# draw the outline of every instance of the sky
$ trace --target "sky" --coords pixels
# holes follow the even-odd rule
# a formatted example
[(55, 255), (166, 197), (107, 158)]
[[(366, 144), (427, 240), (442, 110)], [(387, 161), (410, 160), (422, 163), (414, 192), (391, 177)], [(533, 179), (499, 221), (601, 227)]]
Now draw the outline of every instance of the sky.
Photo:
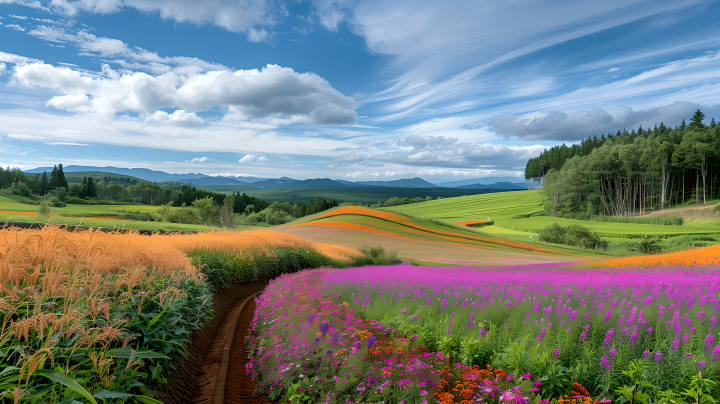
[(709, 119), (720, 117), (720, 1), (674, 0), (552, 0), (392, 0), (0, 0), (0, 165), (27, 169), (57, 164), (146, 168), (174, 173), (268, 177), (325, 178), (352, 180), (393, 180), (417, 176), (435, 182), (494, 176), (523, 176), (526, 161), (552, 145), (577, 142), (589, 136), (658, 124), (675, 126), (701, 108)]

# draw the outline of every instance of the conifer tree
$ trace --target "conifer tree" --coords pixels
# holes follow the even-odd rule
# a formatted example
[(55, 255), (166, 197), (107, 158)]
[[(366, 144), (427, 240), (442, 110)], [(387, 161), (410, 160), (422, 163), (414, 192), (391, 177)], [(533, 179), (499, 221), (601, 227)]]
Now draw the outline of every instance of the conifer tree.
[(87, 191), (88, 197), (93, 198), (97, 198), (97, 192), (95, 182), (92, 177), (88, 177), (87, 184)]
[(717, 124), (716, 123), (715, 118), (713, 117), (710, 123), (710, 127), (713, 128), (715, 128)]
[(692, 117), (690, 127), (703, 128), (706, 126), (701, 122), (705, 119), (705, 115), (699, 108)]
[(43, 195), (47, 192), (49, 184), (48, 179), (47, 173), (48, 172), (44, 171), (39, 184), (39, 191), (41, 195)]
[(63, 187), (62, 183), (59, 177), (57, 165), (56, 167), (55, 165), (49, 179), (48, 186), (50, 190), (53, 190), (57, 188)]
[(78, 196), (79, 198), (84, 199), (88, 197), (88, 184), (87, 177), (84, 177), (82, 184), (81, 182), (80, 190)]
[(681, 124), (679, 128), (679, 129), (683, 130), (686, 129), (687, 125), (685, 121), (685, 119), (683, 119)]
[(58, 177), (60, 181), (62, 187), (63, 187), (67, 190), (69, 190), (69, 185), (65, 177), (62, 164), (58, 164)]

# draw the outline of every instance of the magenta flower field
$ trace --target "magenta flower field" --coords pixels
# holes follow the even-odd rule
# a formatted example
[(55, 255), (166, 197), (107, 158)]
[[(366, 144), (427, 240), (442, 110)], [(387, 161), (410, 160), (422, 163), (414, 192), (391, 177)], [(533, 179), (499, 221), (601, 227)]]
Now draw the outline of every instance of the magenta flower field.
[(524, 268), (513, 271), (463, 267), (423, 267), (404, 265), (309, 271), (279, 277), (262, 293), (248, 342), (253, 354), (248, 370), (270, 399), (294, 402), (464, 402), (621, 402), (646, 396), (648, 403), (675, 398), (691, 402), (720, 393), (716, 380), (720, 380), (720, 351), (717, 322), (720, 311), (720, 271), (714, 267), (666, 267), (589, 270), (559, 270)]

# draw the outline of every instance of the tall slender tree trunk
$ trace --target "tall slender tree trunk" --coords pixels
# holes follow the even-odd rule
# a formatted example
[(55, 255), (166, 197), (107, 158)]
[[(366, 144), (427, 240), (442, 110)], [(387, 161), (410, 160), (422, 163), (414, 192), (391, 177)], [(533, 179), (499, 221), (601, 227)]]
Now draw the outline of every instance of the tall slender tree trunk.
[(706, 185), (707, 169), (706, 158), (704, 154), (702, 157), (702, 167), (703, 187), (703, 202), (706, 207)]

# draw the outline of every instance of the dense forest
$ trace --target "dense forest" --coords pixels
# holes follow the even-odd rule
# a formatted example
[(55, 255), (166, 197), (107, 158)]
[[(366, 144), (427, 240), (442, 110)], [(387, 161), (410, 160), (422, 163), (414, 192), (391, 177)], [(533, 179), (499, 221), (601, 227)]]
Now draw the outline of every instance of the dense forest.
[(542, 185), (546, 200), (546, 212), (553, 215), (575, 217), (593, 215), (630, 216), (689, 203), (704, 204), (707, 200), (720, 198), (720, 127), (713, 117), (708, 126), (704, 124), (705, 116), (699, 109), (692, 118), (689, 125), (683, 120), (682, 124), (674, 129), (667, 127), (662, 123), (652, 129), (639, 128), (630, 132), (625, 130), (612, 134), (591, 137), (571, 146), (562, 145), (547, 149), (538, 157), (527, 161), (525, 178)]

